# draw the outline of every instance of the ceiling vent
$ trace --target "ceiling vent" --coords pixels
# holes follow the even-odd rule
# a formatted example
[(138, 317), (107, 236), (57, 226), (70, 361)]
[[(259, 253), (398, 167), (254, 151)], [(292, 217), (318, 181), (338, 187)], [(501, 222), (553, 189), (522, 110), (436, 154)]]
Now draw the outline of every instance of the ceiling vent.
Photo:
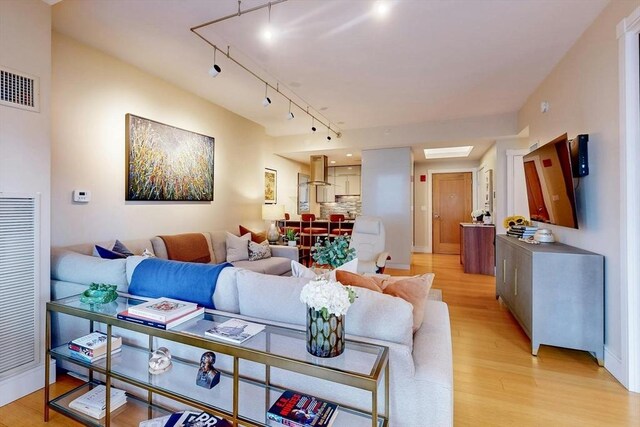
[(39, 98), (39, 78), (11, 70), (5, 67), (0, 66), (0, 105), (38, 112), (40, 111)]

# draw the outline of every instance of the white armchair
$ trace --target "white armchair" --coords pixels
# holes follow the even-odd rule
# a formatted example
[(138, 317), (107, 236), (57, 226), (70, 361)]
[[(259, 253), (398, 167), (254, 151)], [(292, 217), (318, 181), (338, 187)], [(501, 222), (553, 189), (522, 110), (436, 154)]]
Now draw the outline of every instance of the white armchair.
[(386, 262), (390, 258), (388, 252), (385, 252), (385, 231), (383, 223), (379, 217), (360, 216), (356, 218), (350, 242), (350, 247), (355, 249), (355, 255), (358, 259), (358, 273), (383, 273)]

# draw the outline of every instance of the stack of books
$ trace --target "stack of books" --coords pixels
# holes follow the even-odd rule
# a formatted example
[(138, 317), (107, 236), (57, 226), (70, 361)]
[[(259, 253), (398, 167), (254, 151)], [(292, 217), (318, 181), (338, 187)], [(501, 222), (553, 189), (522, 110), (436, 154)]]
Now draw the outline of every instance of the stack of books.
[(336, 404), (322, 400), (312, 396), (286, 389), (271, 407), (267, 413), (267, 418), (282, 425), (293, 427), (303, 427), (307, 426), (322, 427), (330, 427), (333, 423), (338, 413), (338, 407)]
[[(70, 351), (70, 356), (76, 359), (84, 362), (91, 363), (95, 361), (106, 357), (107, 345), (107, 334), (97, 331), (75, 339), (68, 343), (68, 347)], [(121, 350), (122, 342), (122, 338), (117, 336), (111, 336), (112, 355), (119, 353)]]
[(226, 427), (231, 427), (232, 425), (229, 421), (206, 412), (180, 411), (166, 416), (140, 422), (138, 427), (203, 427), (207, 426)]
[(204, 313), (204, 308), (194, 303), (181, 301), (168, 298), (158, 298), (148, 302), (130, 307), (116, 316), (119, 319), (141, 324), (159, 329), (167, 330), (175, 327)]
[(513, 225), (509, 227), (506, 233), (509, 237), (510, 236), (518, 238), (526, 239), (533, 236), (538, 229), (538, 227), (532, 226), (517, 225)]
[[(95, 387), (86, 393), (70, 402), (69, 407), (97, 419), (103, 418), (106, 414), (106, 388), (103, 384)], [(111, 387), (110, 392), (110, 412), (114, 412), (113, 411), (126, 403), (126, 396), (125, 391)]]

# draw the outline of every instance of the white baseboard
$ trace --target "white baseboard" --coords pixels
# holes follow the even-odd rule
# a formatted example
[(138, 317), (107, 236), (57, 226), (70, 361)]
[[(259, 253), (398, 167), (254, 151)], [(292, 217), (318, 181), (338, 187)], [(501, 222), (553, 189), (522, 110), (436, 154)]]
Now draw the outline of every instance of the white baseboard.
[(386, 267), (394, 269), (409, 270), (410, 270), (410, 264), (391, 263), (386, 263)]
[(615, 355), (605, 346), (604, 355), (604, 367), (626, 388), (628, 388), (628, 380), (625, 367), (623, 361), (619, 357)]
[[(0, 381), (0, 407), (12, 402), (44, 387), (44, 378), (45, 372), (44, 363), (31, 369)], [(49, 377), (50, 383), (55, 383), (56, 379), (56, 364), (55, 360), (51, 360), (50, 367), (50, 373)]]
[(413, 252), (420, 253), (431, 253), (431, 249), (429, 247), (425, 246), (414, 246), (413, 248)]

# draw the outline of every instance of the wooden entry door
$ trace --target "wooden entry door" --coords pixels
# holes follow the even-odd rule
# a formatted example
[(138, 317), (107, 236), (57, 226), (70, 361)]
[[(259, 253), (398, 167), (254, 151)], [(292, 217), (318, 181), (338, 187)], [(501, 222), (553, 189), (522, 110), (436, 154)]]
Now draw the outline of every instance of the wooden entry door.
[(432, 202), (433, 210), (432, 231), (433, 253), (442, 254), (460, 254), (460, 222), (469, 222), (472, 209), (472, 172), (463, 173), (451, 173), (433, 174), (433, 198)]

